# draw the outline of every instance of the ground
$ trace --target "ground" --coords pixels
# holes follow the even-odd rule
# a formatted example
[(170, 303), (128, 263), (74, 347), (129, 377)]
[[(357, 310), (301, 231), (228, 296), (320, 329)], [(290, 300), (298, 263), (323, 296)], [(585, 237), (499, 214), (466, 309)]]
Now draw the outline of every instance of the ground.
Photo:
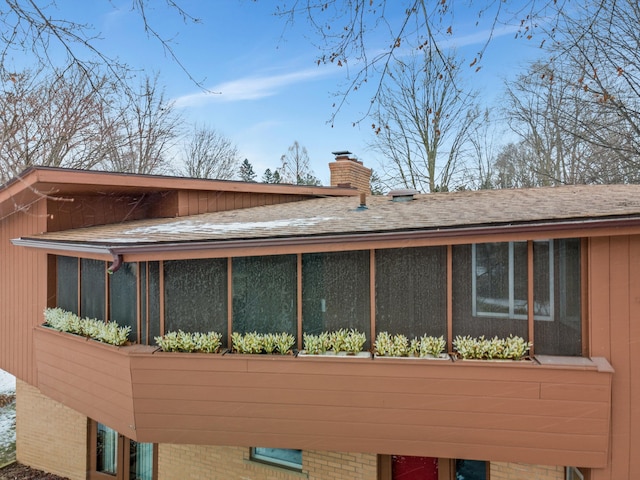
[(0, 468), (0, 480), (67, 480), (65, 478), (28, 467), (16, 462), (3, 467), (5, 468)]

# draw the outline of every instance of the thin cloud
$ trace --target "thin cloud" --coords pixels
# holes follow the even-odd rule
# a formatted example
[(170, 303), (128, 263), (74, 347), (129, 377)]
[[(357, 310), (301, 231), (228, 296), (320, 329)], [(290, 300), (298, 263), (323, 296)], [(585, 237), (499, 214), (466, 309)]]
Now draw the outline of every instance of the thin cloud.
[(242, 78), (213, 86), (206, 91), (182, 96), (175, 99), (174, 104), (178, 107), (200, 106), (203, 102), (218, 101), (230, 102), (252, 100), (273, 96), (282, 92), (285, 87), (313, 80), (331, 74), (327, 69), (314, 68), (285, 74), (266, 76), (254, 76)]

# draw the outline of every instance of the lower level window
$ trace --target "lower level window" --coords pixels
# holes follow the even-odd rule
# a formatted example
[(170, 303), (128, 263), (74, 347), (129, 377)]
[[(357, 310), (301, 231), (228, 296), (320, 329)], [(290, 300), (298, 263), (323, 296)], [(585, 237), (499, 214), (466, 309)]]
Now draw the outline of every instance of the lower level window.
[(575, 467), (567, 467), (566, 470), (566, 480), (585, 480), (585, 477), (581, 470)]
[(89, 479), (104, 479), (113, 478), (117, 480), (154, 480), (156, 467), (156, 445), (149, 443), (140, 443), (127, 438), (105, 425), (92, 421), (90, 442), (91, 454), (91, 465)]
[(251, 458), (258, 461), (284, 467), (298, 470), (302, 470), (302, 451), (294, 449), (283, 449), (271, 448), (253, 447), (251, 450)]
[(457, 459), (456, 462), (456, 480), (488, 480), (488, 463), (484, 461), (466, 460)]

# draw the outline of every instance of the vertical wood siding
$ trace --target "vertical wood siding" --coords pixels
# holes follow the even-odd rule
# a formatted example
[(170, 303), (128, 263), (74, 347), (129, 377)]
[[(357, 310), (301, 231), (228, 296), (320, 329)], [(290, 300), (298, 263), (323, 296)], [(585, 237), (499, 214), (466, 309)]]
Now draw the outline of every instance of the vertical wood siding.
[(257, 193), (229, 192), (183, 191), (178, 193), (177, 213), (173, 216), (182, 216), (221, 211), (284, 203), (303, 200), (307, 197), (300, 195), (271, 194)]
[(612, 382), (612, 414), (611, 461), (607, 468), (592, 470), (590, 480), (615, 480), (625, 478), (633, 478), (640, 469), (640, 420), (640, 362), (637, 358), (640, 346), (640, 236), (612, 236), (614, 237), (592, 238), (589, 242), (589, 282), (590, 350), (592, 355), (601, 355), (608, 358), (615, 371)]
[(34, 326), (42, 322), (44, 309), (47, 301), (47, 253), (31, 249), (15, 248), (9, 240), (28, 233), (46, 231), (46, 200), (41, 200), (31, 205), (27, 212), (19, 212), (4, 219), (0, 225), (0, 368), (9, 372), (21, 380), (32, 384), (36, 384), (32, 335)]

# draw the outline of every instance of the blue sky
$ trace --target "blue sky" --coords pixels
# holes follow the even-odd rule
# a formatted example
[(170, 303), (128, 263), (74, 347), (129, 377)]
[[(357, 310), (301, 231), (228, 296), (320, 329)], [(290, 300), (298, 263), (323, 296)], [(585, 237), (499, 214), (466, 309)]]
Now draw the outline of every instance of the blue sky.
[[(327, 163), (333, 159), (331, 151), (349, 149), (368, 166), (376, 168), (379, 160), (368, 148), (372, 135), (369, 120), (353, 127), (353, 122), (361, 118), (370, 103), (366, 92), (349, 97), (332, 127), (328, 124), (337, 93), (348, 80), (349, 70), (332, 65), (316, 65), (317, 51), (307, 33), (308, 26), (302, 19), (287, 28), (283, 20), (273, 15), (277, 2), (268, 0), (178, 0), (186, 11), (203, 20), (199, 25), (185, 24), (164, 6), (164, 1), (151, 2), (159, 9), (148, 11), (149, 21), (163, 36), (173, 38), (172, 45), (176, 54), (189, 73), (215, 94), (204, 92), (195, 85), (174, 61), (169, 58), (158, 43), (145, 35), (140, 17), (130, 9), (130, 0), (93, 0), (89, 2), (57, 0), (60, 16), (91, 24), (102, 38), (96, 45), (109, 55), (118, 57), (133, 67), (151, 73), (158, 72), (167, 94), (186, 121), (211, 126), (233, 140), (244, 158), (248, 158), (260, 178), (265, 169), (278, 167), (281, 156), (295, 140), (307, 148), (315, 174), (326, 184), (329, 179)], [(519, 66), (537, 52), (533, 44), (514, 40), (513, 28), (497, 28), (480, 72), (474, 74), (470, 68), (470, 81), (487, 104), (492, 105), (502, 87), (502, 78), (515, 75)], [(481, 27), (474, 27), (474, 18), (467, 19), (462, 11), (452, 39), (461, 55), (470, 61), (486, 39), (487, 31)]]

